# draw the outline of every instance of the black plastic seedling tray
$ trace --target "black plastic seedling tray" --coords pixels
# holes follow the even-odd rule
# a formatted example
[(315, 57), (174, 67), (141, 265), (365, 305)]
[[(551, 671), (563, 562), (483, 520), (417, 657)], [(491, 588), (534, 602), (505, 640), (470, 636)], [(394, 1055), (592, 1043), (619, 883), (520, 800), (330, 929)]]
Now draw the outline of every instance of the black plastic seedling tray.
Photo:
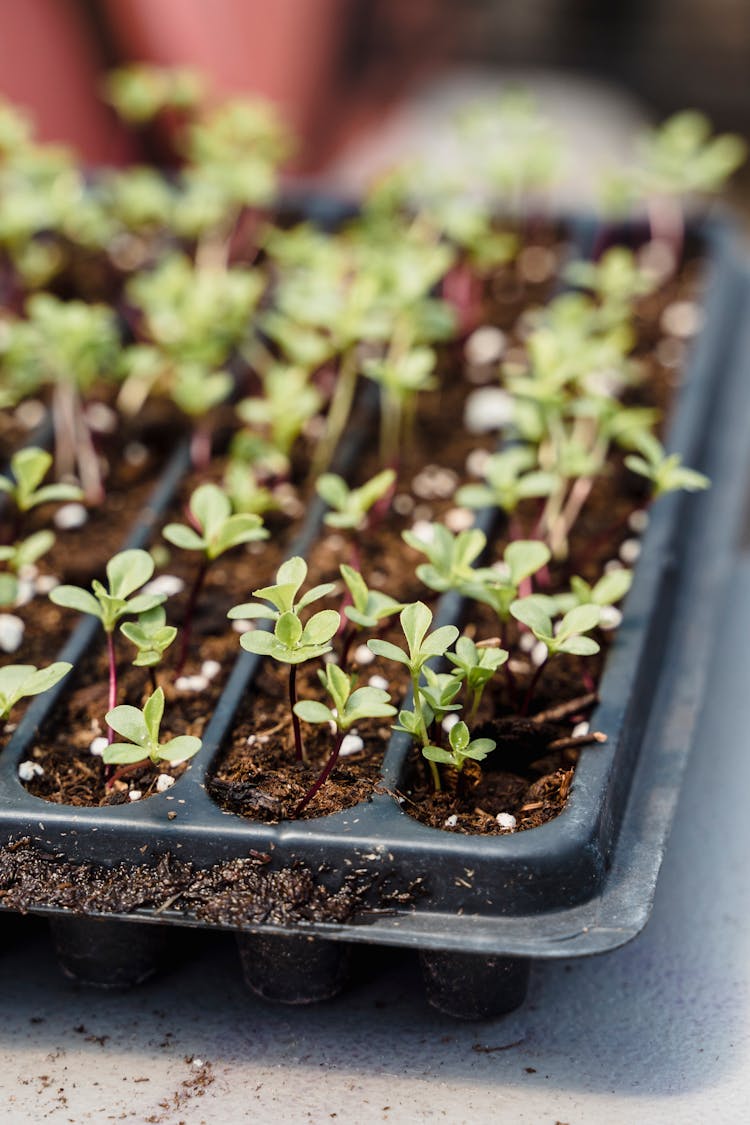
[[(530, 960), (597, 953), (617, 947), (639, 933), (647, 920), (706, 678), (716, 606), (735, 546), (735, 531), (742, 518), (748, 467), (747, 420), (750, 416), (750, 288), (744, 255), (732, 226), (716, 222), (701, 230), (707, 254), (704, 323), (689, 359), (672, 417), (667, 444), (712, 478), (712, 490), (699, 496), (668, 495), (653, 509), (623, 619), (608, 657), (592, 725), (607, 735), (607, 744), (583, 750), (566, 807), (557, 818), (535, 829), (501, 836), (475, 837), (430, 829), (408, 816), (390, 794), (403, 785), (409, 746), (404, 736), (394, 736), (386, 753), (382, 784), (369, 802), (325, 818), (267, 826), (221, 810), (207, 793), (207, 775), (259, 666), (258, 658), (242, 653), (202, 738), (205, 747), (173, 789), (135, 805), (74, 809), (35, 799), (20, 784), (16, 769), (65, 684), (33, 703), (0, 759), (0, 839), (54, 854), (73, 865), (154, 865), (167, 855), (205, 869), (237, 859), (258, 861), (267, 880), (259, 890), (238, 889), (224, 919), (208, 921), (177, 895), (128, 914), (76, 916), (73, 910), (31, 901), (28, 910), (51, 916), (63, 967), (78, 978), (105, 985), (133, 983), (151, 973), (172, 925), (237, 929), (246, 980), (263, 996), (300, 1003), (333, 995), (345, 981), (350, 942), (403, 946), (419, 949), (429, 998), (440, 1009), (460, 1017), (482, 1017), (513, 1009), (523, 1000)], [(345, 922), (313, 921), (274, 910), (272, 876), (294, 877), (304, 869), (331, 894), (353, 887), (358, 908)], [(144, 544), (186, 469), (186, 453), (176, 453), (129, 545)], [(97, 622), (81, 623), (60, 658), (78, 660), (96, 638)], [(314, 503), (291, 553), (306, 554), (320, 528), (322, 504)], [(461, 600), (448, 595), (437, 609), (441, 623), (461, 620)], [(340, 471), (357, 457), (357, 434), (341, 449)], [(579, 244), (591, 243), (592, 227), (581, 224)]]

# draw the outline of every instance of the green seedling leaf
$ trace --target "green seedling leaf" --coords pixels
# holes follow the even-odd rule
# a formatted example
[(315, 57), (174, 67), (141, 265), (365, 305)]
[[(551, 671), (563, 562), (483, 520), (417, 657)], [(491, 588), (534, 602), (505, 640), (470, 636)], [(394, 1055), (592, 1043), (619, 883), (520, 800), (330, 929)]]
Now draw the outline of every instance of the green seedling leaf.
[(316, 483), (317, 492), (332, 510), (326, 513), (324, 520), (327, 525), (332, 527), (355, 530), (363, 527), (373, 506), (387, 494), (395, 482), (396, 474), (392, 469), (385, 469), (358, 488), (350, 489), (342, 478), (332, 473), (323, 473)]
[(176, 638), (177, 631), (175, 627), (166, 625), (166, 615), (163, 607), (157, 606), (140, 615), (137, 622), (125, 622), (120, 627), (122, 633), (139, 651), (133, 663), (138, 667), (154, 667), (160, 663), (164, 653)]
[(490, 739), (481, 739), (471, 740), (468, 727), (464, 722), (460, 721), (451, 728), (449, 734), (450, 750), (430, 745), (424, 746), (422, 752), (424, 757), (429, 761), (453, 766), (457, 771), (461, 772), (467, 759), (482, 761), (495, 749), (496, 743)]
[(268, 538), (269, 533), (262, 525), (262, 518), (256, 514), (244, 513), (232, 514), (231, 502), (225, 491), (215, 484), (207, 483), (199, 486), (193, 493), (189, 503), (191, 515), (199, 530), (180, 524), (168, 524), (163, 531), (164, 537), (170, 542), (184, 549), (202, 551), (210, 563), (230, 549), (243, 544)]
[(110, 560), (106, 567), (109, 589), (96, 579), (92, 584), (93, 594), (78, 587), (63, 585), (54, 588), (50, 593), (50, 600), (56, 604), (98, 617), (107, 633), (111, 633), (122, 616), (143, 613), (163, 603), (166, 599), (165, 595), (159, 594), (138, 595), (131, 598), (130, 594), (150, 579), (154, 570), (154, 562), (148, 552), (137, 549), (122, 551)]
[(340, 570), (351, 596), (353, 605), (345, 607), (344, 613), (348, 620), (361, 629), (374, 629), (384, 620), (401, 611), (404, 607), (403, 603), (396, 602), (393, 598), (379, 591), (369, 589), (360, 573), (349, 566), (342, 564)]
[(27, 447), (15, 453), (11, 458), (10, 464), (15, 483), (4, 477), (0, 477), (0, 491), (7, 493), (11, 498), (20, 512), (26, 512), (42, 504), (72, 501), (80, 501), (83, 497), (83, 491), (77, 486), (63, 483), (39, 487), (52, 465), (53, 457), (46, 451), (37, 447)]
[(22, 699), (40, 694), (55, 686), (72, 668), (72, 664), (60, 661), (50, 664), (47, 668), (38, 669), (33, 665), (8, 665), (0, 669), (0, 720), (6, 720), (13, 706)]
[(163, 690), (159, 687), (148, 699), (143, 710), (127, 705), (115, 707), (106, 714), (105, 720), (112, 729), (130, 741), (126, 743), (114, 742), (103, 751), (103, 759), (106, 764), (128, 764), (150, 759), (154, 765), (160, 761), (181, 762), (194, 755), (201, 747), (201, 740), (193, 736), (181, 735), (165, 743), (160, 743), (160, 728), (165, 702)]
[(452, 589), (460, 590), (463, 585), (474, 577), (472, 565), (486, 548), (486, 537), (480, 529), (469, 529), (455, 534), (443, 525), (438, 523), (430, 525), (429, 537), (423, 539), (410, 530), (402, 531), (402, 537), (409, 546), (427, 556), (430, 563), (418, 566), (416, 572), (420, 580), (431, 589), (442, 592)]
[(352, 690), (356, 679), (350, 677), (335, 664), (328, 664), (318, 674), (322, 685), (332, 703), (332, 708), (316, 701), (301, 701), (294, 706), (295, 714), (304, 721), (312, 723), (331, 723), (342, 733), (351, 728), (354, 723), (374, 718), (385, 718), (396, 714), (396, 708), (391, 705), (389, 695), (385, 690), (368, 687)]

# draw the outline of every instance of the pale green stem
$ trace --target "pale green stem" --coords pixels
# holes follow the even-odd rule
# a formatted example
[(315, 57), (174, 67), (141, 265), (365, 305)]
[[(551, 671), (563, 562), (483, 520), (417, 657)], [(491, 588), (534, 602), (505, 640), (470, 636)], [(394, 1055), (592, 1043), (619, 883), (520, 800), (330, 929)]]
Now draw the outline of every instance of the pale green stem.
[(326, 418), (325, 432), (318, 445), (313, 458), (309, 476), (312, 481), (327, 470), (339, 441), (346, 427), (350, 415), (356, 389), (358, 373), (357, 353), (356, 346), (351, 346), (342, 356), (335, 388)]

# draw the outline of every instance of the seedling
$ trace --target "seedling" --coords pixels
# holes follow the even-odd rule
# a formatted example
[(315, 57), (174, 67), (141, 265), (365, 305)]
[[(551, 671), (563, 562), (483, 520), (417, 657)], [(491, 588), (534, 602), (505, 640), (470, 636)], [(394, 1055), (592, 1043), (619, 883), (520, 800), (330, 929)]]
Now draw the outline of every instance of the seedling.
[(22, 699), (38, 695), (52, 688), (72, 669), (72, 664), (60, 661), (51, 664), (43, 669), (38, 669), (33, 665), (7, 665), (0, 669), (0, 728), (4, 726), (13, 707)]
[(29, 386), (51, 386), (56, 449), (55, 456), (58, 475), (70, 474), (76, 467), (86, 498), (93, 503), (102, 502), (103, 490), (98, 458), (85, 417), (81, 396), (99, 379), (112, 378), (120, 345), (118, 328), (113, 310), (103, 305), (74, 301), (65, 302), (45, 293), (38, 293), (26, 301), (26, 320), (8, 322), (8, 339), (4, 345), (3, 366), (13, 377), (25, 380)]
[(193, 526), (171, 523), (163, 528), (163, 536), (170, 543), (185, 550), (201, 552), (202, 558), (190, 591), (183, 621), (183, 632), (175, 676), (181, 676), (189, 649), (195, 611), (200, 593), (211, 564), (227, 551), (240, 545), (267, 539), (270, 533), (262, 526), (262, 517), (252, 513), (233, 513), (230, 499), (219, 486), (208, 483), (199, 486), (192, 494), (189, 503), (189, 513)]
[(586, 635), (600, 623), (601, 607), (590, 603), (576, 606), (565, 614), (557, 625), (553, 627), (550, 610), (554, 611), (555, 605), (554, 599), (538, 595), (531, 595), (511, 603), (510, 612), (514, 618), (529, 628), (536, 640), (546, 646), (545, 659), (538, 665), (530, 683), (522, 709), (522, 714), (526, 714), (541, 673), (550, 658), (560, 654), (567, 654), (579, 656), (591, 656), (599, 652), (600, 646), (594, 639)]
[(650, 434), (649, 440), (639, 442), (640, 453), (625, 456), (625, 465), (632, 471), (648, 480), (652, 488), (652, 496), (654, 500), (669, 492), (681, 490), (692, 492), (704, 490), (710, 487), (710, 479), (703, 474), (682, 465), (682, 456), (676, 453), (667, 455), (662, 445)]
[(403, 609), (404, 605), (381, 591), (369, 589), (362, 575), (353, 568), (345, 564), (340, 564), (340, 571), (351, 598), (351, 604), (343, 606), (344, 615), (350, 623), (351, 627), (342, 637), (341, 667), (347, 667), (349, 649), (354, 637), (359, 630), (375, 630), (386, 620)]
[(177, 628), (166, 625), (166, 613), (162, 606), (157, 606), (139, 615), (137, 622), (125, 622), (120, 627), (121, 633), (137, 648), (137, 654), (133, 662), (134, 666), (148, 668), (153, 692), (157, 691), (155, 669), (161, 662), (165, 652), (176, 638)]
[(414, 401), (417, 393), (435, 388), (434, 370), (437, 358), (434, 349), (424, 346), (400, 347), (396, 336), (387, 356), (381, 359), (373, 358), (364, 360), (362, 372), (381, 387), (381, 457), (386, 464), (392, 465), (398, 462), (401, 444), (412, 440), (412, 418), (414, 411)]
[[(264, 279), (258, 271), (242, 268), (213, 268), (194, 264), (183, 254), (167, 256), (156, 268), (133, 276), (127, 286), (127, 297), (138, 313), (137, 321), (141, 336), (140, 349), (130, 361), (126, 380), (120, 394), (120, 404), (133, 412), (154, 386), (161, 383), (176, 403), (194, 422), (194, 462), (203, 464), (210, 453), (210, 435), (203, 417), (207, 411), (227, 396), (232, 384), (231, 377), (224, 368), (247, 335), (252, 315), (264, 289)], [(150, 352), (142, 349), (147, 342), (151, 347)]]
[(559, 612), (566, 613), (577, 605), (594, 604), (603, 609), (616, 605), (628, 592), (632, 583), (633, 573), (624, 567), (612, 570), (603, 575), (593, 586), (577, 575), (570, 578), (570, 592), (556, 595), (554, 599)]
[(461, 689), (461, 683), (455, 676), (449, 673), (438, 673), (426, 665), (423, 670), (423, 681), (420, 685), (420, 691), (423, 703), (426, 704), (432, 714), (432, 723), (439, 725), (449, 713), (461, 710), (461, 705), (455, 701)]
[(0, 490), (9, 496), (19, 513), (25, 513), (42, 504), (80, 501), (83, 497), (83, 491), (77, 486), (65, 483), (41, 484), (52, 465), (53, 459), (49, 453), (37, 447), (25, 447), (12, 455), (10, 462), (13, 480), (0, 475)]
[(659, 285), (659, 275), (639, 267), (634, 253), (626, 247), (614, 246), (607, 250), (597, 262), (579, 261), (570, 263), (564, 271), (566, 279), (575, 286), (592, 292), (598, 299), (601, 318), (604, 328), (626, 321), (630, 315), (634, 302), (654, 291)]
[(51, 549), (55, 541), (54, 533), (45, 529), (34, 533), (25, 539), (10, 545), (0, 547), (0, 561), (6, 564), (10, 573), (0, 574), (0, 605), (13, 605), (17, 601), (19, 588), (18, 577), (23, 575), (24, 571), (32, 566)]
[(280, 455), (288, 461), (293, 447), (304, 427), (321, 409), (323, 397), (311, 382), (309, 371), (302, 367), (275, 363), (263, 375), (263, 396), (243, 399), (237, 406), (237, 413), (243, 422), (254, 429), (259, 429), (267, 434), (269, 442)]
[(455, 499), (457, 504), (474, 509), (497, 506), (511, 516), (522, 500), (549, 496), (559, 480), (556, 474), (538, 469), (536, 452), (531, 447), (517, 446), (489, 456), (483, 471), (485, 484), (467, 484), (456, 490)]
[(247, 619), (273, 622), (273, 632), (260, 629), (251, 630), (242, 634), (240, 644), (246, 651), (271, 658), (280, 663), (289, 665), (288, 691), (294, 736), (296, 760), (307, 761), (296, 711), (296, 669), (298, 664), (321, 657), (332, 650), (331, 641), (340, 627), (340, 614), (333, 610), (322, 610), (316, 613), (303, 624), (300, 615), (301, 611), (334, 591), (336, 585), (331, 583), (315, 586), (297, 600), (297, 595), (307, 576), (307, 564), (301, 557), (295, 556), (281, 565), (276, 576), (276, 585), (253, 591), (253, 597), (260, 600), (233, 607), (228, 614), (229, 619)]
[(374, 718), (387, 718), (396, 714), (396, 708), (391, 704), (388, 692), (384, 689), (365, 687), (354, 690), (351, 677), (335, 664), (329, 663), (318, 675), (333, 708), (315, 700), (304, 700), (295, 704), (294, 711), (296, 716), (303, 721), (313, 724), (328, 723), (334, 728), (336, 734), (332, 751), (320, 775), (296, 807), (295, 816), (299, 816), (329, 777), (338, 759), (345, 734), (355, 723)]
[(466, 636), (462, 636), (457, 639), (454, 652), (447, 652), (447, 658), (454, 666), (452, 676), (456, 678), (459, 684), (464, 683), (470, 699), (469, 722), (473, 721), (478, 711), (485, 688), (494, 676), (497, 670), (507, 662), (510, 653), (499, 647), (479, 646)]
[[(117, 700), (117, 673), (114, 640), (114, 632), (117, 624), (124, 616), (137, 616), (163, 603), (167, 597), (162, 594), (135, 594), (151, 578), (154, 571), (154, 562), (148, 552), (138, 549), (129, 549), (112, 556), (106, 567), (107, 586), (95, 579), (92, 584), (92, 592), (72, 585), (59, 585), (50, 592), (50, 599), (55, 604), (94, 616), (100, 620), (106, 636), (109, 667), (109, 709), (115, 708)], [(113, 736), (111, 727), (108, 735), (111, 742)]]
[(106, 765), (130, 766), (149, 761), (154, 765), (163, 761), (174, 765), (184, 762), (196, 754), (201, 748), (201, 739), (188, 735), (179, 735), (166, 742), (160, 742), (160, 728), (165, 706), (164, 691), (159, 687), (149, 698), (142, 710), (131, 705), (121, 705), (109, 710), (105, 718), (108, 726), (129, 742), (113, 742), (104, 749), (102, 756)]
[(363, 530), (372, 518), (372, 509), (391, 492), (396, 478), (395, 472), (391, 469), (385, 469), (357, 488), (349, 488), (345, 480), (336, 474), (330, 473), (323, 474), (316, 483), (316, 490), (331, 510), (324, 515), (324, 522), (331, 527), (355, 531)]
[(263, 516), (266, 512), (278, 509), (280, 505), (279, 497), (270, 489), (263, 486), (254, 470), (238, 456), (230, 455), (224, 474), (222, 486), (230, 501), (234, 512)]
[(518, 597), (523, 587), (528, 584), (530, 579), (546, 567), (551, 557), (549, 549), (542, 541), (518, 539), (508, 544), (504, 551), (500, 566), (475, 569), (461, 586), (461, 592), (466, 596), (490, 606), (496, 614), (502, 628), (509, 619), (512, 604)]
[(694, 110), (686, 110), (671, 116), (657, 128), (644, 132), (638, 140), (635, 158), (625, 172), (612, 178), (608, 188), (611, 197), (620, 206), (641, 199), (646, 199), (653, 239), (663, 241), (672, 248), (676, 265), (679, 260), (684, 238), (684, 199), (690, 195), (709, 196), (717, 194), (746, 158), (747, 146), (741, 138), (733, 134), (711, 136), (711, 123), (705, 115)]
[(470, 529), (454, 534), (442, 524), (431, 524), (427, 539), (409, 530), (402, 532), (402, 538), (411, 548), (424, 554), (429, 559), (429, 563), (417, 565), (416, 574), (420, 581), (429, 588), (439, 592), (455, 589), (461, 589), (464, 584), (473, 580), (477, 574), (472, 565), (486, 548), (486, 535), (479, 529)]
[[(451, 625), (440, 627), (429, 633), (433, 617), (432, 613), (424, 603), (417, 601), (406, 606), (401, 612), (399, 620), (407, 643), (408, 652), (389, 642), (373, 638), (366, 643), (374, 654), (407, 666), (410, 675), (412, 690), (412, 710), (405, 709), (400, 712), (398, 729), (406, 730), (424, 746), (429, 744), (428, 728), (432, 720), (432, 713), (421, 692), (420, 679), (423, 671), (429, 660), (442, 656), (458, 637), (458, 629)], [(439, 777), (435, 785), (439, 789)], [(437, 771), (433, 768), (433, 779)]]
[(145, 125), (167, 110), (183, 112), (193, 110), (200, 104), (206, 93), (204, 80), (199, 71), (186, 67), (161, 67), (151, 64), (137, 63), (110, 71), (104, 82), (104, 96), (124, 121), (131, 125)]
[[(487, 738), (471, 739), (468, 727), (465, 722), (459, 721), (451, 727), (449, 734), (450, 750), (432, 744), (423, 747), (422, 753), (432, 766), (436, 763), (445, 764), (454, 768), (460, 776), (467, 760), (482, 761), (497, 747), (494, 740)], [(439, 782), (435, 789), (439, 791), (441, 787)]]

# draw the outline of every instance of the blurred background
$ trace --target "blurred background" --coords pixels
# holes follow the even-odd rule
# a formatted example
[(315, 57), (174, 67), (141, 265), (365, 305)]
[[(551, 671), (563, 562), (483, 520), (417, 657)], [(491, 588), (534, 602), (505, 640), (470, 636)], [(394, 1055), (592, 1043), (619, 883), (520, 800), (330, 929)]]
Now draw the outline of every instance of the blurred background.
[[(249, 90), (275, 100), (300, 138), (294, 169), (327, 185), (355, 190), (403, 154), (430, 149), (455, 107), (505, 83), (520, 81), (537, 93), (543, 110), (564, 124), (575, 153), (587, 162), (593, 182), (598, 167), (625, 151), (634, 127), (688, 106), (705, 110), (717, 128), (747, 133), (750, 126), (750, 21), (745, 0), (526, 0), (522, 4), (485, 0), (210, 0), (0, 0), (4, 26), (0, 40), (0, 93), (34, 111), (41, 139), (71, 143), (91, 163), (165, 159), (160, 137), (129, 134), (95, 96), (105, 69), (132, 60), (198, 65), (209, 74), (217, 94)], [(575, 178), (561, 192), (586, 199), (591, 191), (575, 158)], [(747, 193), (747, 173), (737, 190), (740, 198)]]

